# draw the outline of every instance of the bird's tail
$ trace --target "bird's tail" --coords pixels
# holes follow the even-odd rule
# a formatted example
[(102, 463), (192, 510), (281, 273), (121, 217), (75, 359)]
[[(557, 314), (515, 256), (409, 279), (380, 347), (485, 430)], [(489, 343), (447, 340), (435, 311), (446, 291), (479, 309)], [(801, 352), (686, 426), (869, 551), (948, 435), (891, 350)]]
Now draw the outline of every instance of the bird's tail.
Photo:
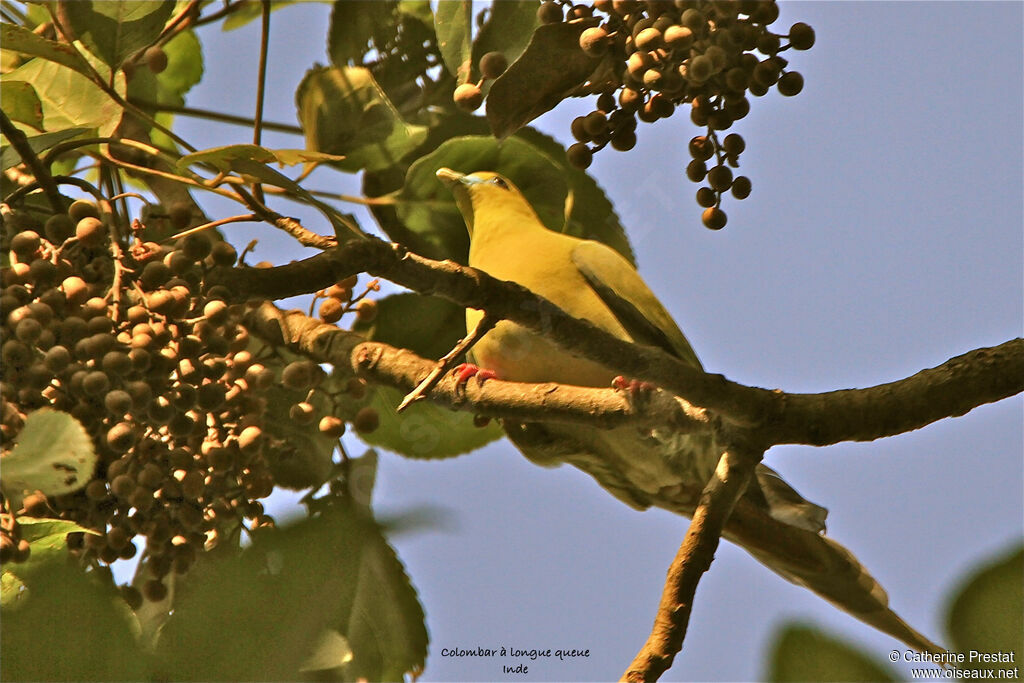
[(885, 590), (849, 550), (828, 537), (778, 520), (757, 504), (756, 500), (744, 496), (737, 504), (725, 527), (723, 536), (743, 547), (762, 563), (793, 583), (806, 587), (853, 616), (919, 651), (941, 654), (946, 651), (911, 627), (890, 608)]
[[(737, 503), (722, 536), (746, 549), (759, 561), (789, 581), (808, 588), (847, 613), (918, 650), (942, 655), (946, 651), (913, 629), (889, 608), (887, 593), (850, 551), (824, 535), (826, 510), (802, 497), (767, 466), (758, 464), (755, 477)], [(638, 436), (637, 430), (626, 428), (599, 430), (563, 425), (505, 425), (508, 436), (533, 463), (549, 466), (567, 462), (590, 474), (609, 492), (632, 507), (642, 509), (654, 505), (692, 518), (703, 487), (717, 463), (716, 450), (703, 434), (671, 444), (653, 442), (652, 438)]]

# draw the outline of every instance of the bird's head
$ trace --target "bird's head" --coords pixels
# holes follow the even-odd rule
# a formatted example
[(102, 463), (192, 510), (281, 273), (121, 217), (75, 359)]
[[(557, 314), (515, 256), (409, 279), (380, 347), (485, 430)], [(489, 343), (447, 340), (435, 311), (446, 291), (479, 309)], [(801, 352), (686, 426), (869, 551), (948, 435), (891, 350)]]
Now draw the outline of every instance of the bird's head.
[(479, 171), (469, 174), (464, 174), (442, 166), (435, 174), (453, 193), (458, 207), (464, 218), (471, 237), (476, 224), (483, 220), (513, 219), (518, 216), (524, 216), (539, 223), (533, 208), (515, 185), (499, 174), (488, 171)]

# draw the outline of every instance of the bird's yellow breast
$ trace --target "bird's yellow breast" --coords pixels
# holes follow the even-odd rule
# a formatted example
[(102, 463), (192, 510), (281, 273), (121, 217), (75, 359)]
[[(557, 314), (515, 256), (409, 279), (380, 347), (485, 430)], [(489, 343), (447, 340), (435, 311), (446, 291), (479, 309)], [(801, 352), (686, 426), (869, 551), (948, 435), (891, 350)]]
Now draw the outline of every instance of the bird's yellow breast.
[[(515, 230), (512, 225), (508, 231), (497, 228), (476, 232), (470, 248), (469, 264), (499, 279), (512, 281), (557, 304), (569, 314), (588, 321), (623, 339), (629, 339), (628, 334), (571, 261), (571, 252), (579, 240), (547, 230)], [(616, 373), (592, 361), (574, 356), (547, 339), (511, 322), (502, 321), (473, 347), (472, 355), (479, 366), (495, 371), (500, 379), (525, 382), (553, 382), (583, 386), (608, 386)], [(467, 309), (467, 329), (473, 329), (482, 316), (480, 311)]]

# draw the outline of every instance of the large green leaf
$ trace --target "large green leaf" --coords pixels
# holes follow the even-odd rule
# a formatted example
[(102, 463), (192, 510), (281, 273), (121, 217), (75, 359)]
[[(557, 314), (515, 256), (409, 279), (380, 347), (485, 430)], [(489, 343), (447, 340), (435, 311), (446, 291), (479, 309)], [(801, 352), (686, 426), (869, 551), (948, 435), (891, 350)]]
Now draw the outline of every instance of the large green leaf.
[(368, 69), (360, 67), (318, 67), (307, 72), (296, 93), (298, 116), (304, 131), (307, 149), (345, 156), (345, 160), (336, 164), (340, 169), (348, 171), (383, 169), (392, 166), (421, 143), (426, 135), (426, 129), (404, 121)]
[(131, 55), (155, 42), (174, 9), (175, 2), (153, 2), (145, 0), (65, 0), (60, 3), (61, 12), (76, 37), (89, 47), (90, 51), (113, 68), (117, 68)]
[(450, 192), (435, 176), (436, 169), (445, 166), (467, 173), (480, 170), (496, 171), (509, 178), (523, 192), (547, 227), (560, 232), (564, 224), (564, 209), (568, 188), (564, 177), (555, 163), (529, 143), (517, 138), (499, 142), (488, 136), (466, 136), (450, 140), (439, 146), (434, 152), (419, 159), (409, 168), (404, 186), (396, 196), (398, 214), (409, 230), (418, 233), (431, 247), (425, 254), (434, 258), (451, 258), (464, 263), (468, 253), (468, 233)]
[(437, 6), (434, 16), (434, 25), (439, 48), (446, 67), (459, 83), (464, 83), (470, 80), (471, 73), (472, 41), (471, 37), (472, 21), (472, 0), (442, 0)]
[[(267, 405), (264, 415), (266, 431), (278, 440), (278, 445), (267, 450), (268, 461), (277, 485), (296, 490), (300, 490), (318, 486), (327, 480), (333, 466), (333, 453), (338, 440), (329, 438), (319, 432), (316, 421), (311, 424), (300, 424), (290, 417), (289, 411), (293, 405), (305, 400), (307, 392), (294, 390), (280, 385), (267, 394)], [(326, 412), (326, 404), (316, 392), (311, 400), (321, 413)]]
[[(110, 136), (120, 123), (123, 109), (87, 77), (75, 70), (57, 62), (44, 59), (33, 59), (4, 76), (5, 87), (10, 82), (23, 81), (32, 85), (42, 105), (44, 130), (52, 132), (72, 128), (84, 128), (96, 131), (99, 136)], [(123, 96), (125, 92), (125, 79), (123, 73), (117, 73), (114, 80), (114, 90)], [(100, 76), (108, 79), (109, 73), (102, 73), (105, 68), (100, 65)]]
[(403, 397), (403, 393), (390, 387), (378, 386), (374, 390), (370, 405), (376, 409), (380, 417), (380, 425), (373, 433), (359, 435), (367, 443), (411, 458), (424, 459), (436, 459), (452, 457), (473, 451), (492, 441), (502, 438), (503, 433), (497, 423), (493, 422), (484, 427), (476, 427), (472, 414), (464, 411), (451, 411), (426, 400), (415, 402), (399, 415), (395, 410)]
[[(300, 163), (338, 161), (344, 157), (319, 152), (297, 149), (284, 149), (274, 150), (252, 144), (242, 143), (222, 146), (198, 151), (181, 157), (177, 163), (178, 170), (183, 170), (194, 164), (208, 164), (223, 172), (249, 172), (252, 168), (251, 161), (260, 164), (276, 163), (282, 165), (295, 165)], [(273, 176), (264, 171), (258, 171), (259, 180), (291, 189), (300, 187), (292, 180), (275, 172)]]
[[(449, 139), (470, 135), (479, 136), (490, 136), (490, 131), (483, 117), (473, 116), (456, 110), (451, 114), (441, 117), (431, 125), (427, 138), (415, 153), (421, 156), (428, 154)], [(369, 207), (380, 228), (394, 241), (401, 243), (416, 253), (441, 258), (445, 258), (429, 237), (409, 228), (399, 215), (396, 207), (390, 204), (376, 204)], [(362, 191), (366, 197), (379, 197), (398, 192), (404, 186), (407, 166), (396, 166), (376, 172), (363, 173)]]
[[(36, 518), (21, 516), (18, 520), (21, 537), (30, 543), (30, 554), (27, 560), (18, 564), (13, 563), (5, 565), (3, 571), (4, 590), (0, 595), (0, 605), (7, 607), (19, 605), (28, 597), (29, 587), (37, 585), (35, 577), (37, 570), (46, 568), (54, 561), (67, 561), (67, 534), (74, 532), (98, 534), (95, 530), (87, 529), (69, 520)], [(44, 587), (45, 582), (38, 586)]]
[(780, 683), (787, 682), (822, 681), (860, 681), (879, 682), (900, 680), (894, 671), (879, 663), (879, 658), (848, 643), (833, 637), (812, 626), (793, 623), (777, 630), (770, 654), (769, 669), (764, 680)]
[(336, 0), (333, 5), (328, 33), (328, 43), (327, 50), (332, 64), (339, 66), (362, 64), (362, 58), (374, 41), (375, 36), (393, 32), (396, 20), (397, 0)]
[(635, 258), (626, 233), (612, 204), (603, 190), (591, 175), (569, 164), (561, 144), (553, 138), (527, 125), (515, 135), (527, 141), (549, 156), (559, 167), (568, 181), (571, 193), (569, 218), (562, 231), (573, 236), (601, 241), (615, 249), (635, 266)]
[[(84, 75), (90, 73), (87, 61), (70, 45), (46, 39), (23, 27), (4, 22), (0, 26), (0, 42), (5, 50), (10, 50), (30, 56), (37, 57), (68, 67)], [(5, 74), (5, 82), (9, 74)]]
[(168, 59), (168, 66), (158, 74), (154, 74), (150, 69), (141, 67), (136, 68), (128, 85), (129, 95), (133, 98), (161, 104), (182, 105), (186, 93), (201, 80), (203, 73), (203, 62), (201, 45), (194, 31), (189, 30), (179, 33), (163, 47)]
[(258, 182), (284, 188), (323, 213), (335, 229), (336, 234), (346, 233), (350, 230), (361, 236), (352, 222), (344, 220), (334, 208), (314, 197), (293, 179), (270, 167), (267, 163), (276, 163), (280, 165), (294, 165), (300, 163), (341, 161), (344, 157), (314, 151), (290, 149), (272, 150), (254, 144), (234, 144), (198, 151), (178, 159), (177, 168), (183, 172), (190, 166), (199, 164), (211, 166), (221, 172), (235, 172), (249, 182)]
[(528, 44), (539, 21), (537, 15), (537, 3), (533, 0), (499, 0), (492, 3), (487, 20), (483, 25), (473, 43), (473, 63), (477, 65), (484, 54), (494, 51), (501, 52), (510, 64), (520, 57)]
[(427, 359), (437, 359), (448, 353), (465, 334), (465, 313), (462, 307), (442, 298), (410, 292), (390, 295), (377, 300), (378, 313), (372, 324), (356, 324), (353, 329), (365, 335), (369, 339), (408, 349)]
[(11, 120), (26, 124), (37, 130), (43, 129), (43, 116), (42, 105), (32, 85), (24, 81), (14, 81), (5, 84), (0, 91), (0, 107)]
[(39, 490), (48, 495), (59, 495), (72, 492), (84, 486), (91, 479), (97, 460), (93, 442), (81, 424), (69, 414), (48, 408), (42, 408), (31, 413), (26, 417), (24, 426), (13, 449), (3, 457), (0, 478), (5, 495), (16, 498), (27, 491)]
[[(483, 428), (474, 425), (472, 414), (447, 410), (426, 400), (418, 402), (399, 415), (395, 410), (404, 395), (400, 391), (387, 387), (374, 387), (370, 403), (380, 415), (380, 425), (373, 433), (359, 435), (366, 442), (413, 458), (445, 458), (472, 451), (503, 435), (495, 423)], [(426, 358), (438, 359), (447, 354), (465, 334), (465, 316), (464, 309), (444, 299), (413, 293), (400, 293), (378, 300), (378, 314), (374, 324), (356, 329), (365, 333), (370, 339), (409, 349)]]
[(353, 659), (344, 667), (345, 679), (400, 680), (404, 673), (423, 666), (428, 642), (422, 609), (403, 567), (377, 527), (356, 505), (338, 503), (327, 508), (321, 516), (257, 535), (252, 545), (239, 555), (208, 564), (202, 575), (195, 577), (165, 625), (157, 647), (164, 670), (156, 672), (161, 680), (299, 680), (298, 672), (314, 653), (323, 654), (325, 634), (336, 631), (351, 651)]
[(590, 76), (601, 62), (600, 58), (590, 57), (580, 49), (578, 41), (581, 33), (587, 28), (598, 25), (599, 20), (595, 18), (538, 26), (524, 52), (492, 85), (487, 97), (486, 114), (494, 135), (499, 138), (507, 137), (538, 116), (552, 109)]
[[(119, 594), (109, 585), (101, 584), (95, 575), (87, 575), (77, 565), (55, 559), (35, 571), (28, 585), (28, 594), (13, 605), (0, 608), (0, 638), (3, 644), (1, 678), (5, 681), (127, 681), (150, 680), (147, 658), (133, 638), (130, 613)], [(5, 591), (16, 587), (17, 579), (4, 571), (3, 587)]]
[[(947, 629), (955, 651), (963, 653), (974, 651), (985, 653), (1002, 653), (1013, 658), (1011, 663), (996, 661), (967, 661), (958, 666), (963, 669), (979, 672), (1010, 668), (1019, 665), (1024, 655), (1024, 550), (1018, 543), (1009, 550), (984, 563), (966, 579), (954, 593), (947, 609)], [(986, 677), (984, 673), (974, 677)]]
[[(262, 16), (262, 2), (244, 2), (238, 4), (234, 11), (222, 22), (221, 29), (226, 32), (240, 28)], [(271, 12), (281, 9), (296, 2), (298, 0), (271, 0), (270, 4)]]

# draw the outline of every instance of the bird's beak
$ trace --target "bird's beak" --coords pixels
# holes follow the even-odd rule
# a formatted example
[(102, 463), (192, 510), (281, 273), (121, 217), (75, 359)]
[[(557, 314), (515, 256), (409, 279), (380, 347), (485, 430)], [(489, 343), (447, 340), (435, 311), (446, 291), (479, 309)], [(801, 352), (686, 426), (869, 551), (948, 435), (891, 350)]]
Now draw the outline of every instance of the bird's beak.
[(454, 188), (457, 184), (465, 184), (467, 176), (466, 175), (445, 167), (441, 167), (436, 172), (436, 177), (450, 188)]

